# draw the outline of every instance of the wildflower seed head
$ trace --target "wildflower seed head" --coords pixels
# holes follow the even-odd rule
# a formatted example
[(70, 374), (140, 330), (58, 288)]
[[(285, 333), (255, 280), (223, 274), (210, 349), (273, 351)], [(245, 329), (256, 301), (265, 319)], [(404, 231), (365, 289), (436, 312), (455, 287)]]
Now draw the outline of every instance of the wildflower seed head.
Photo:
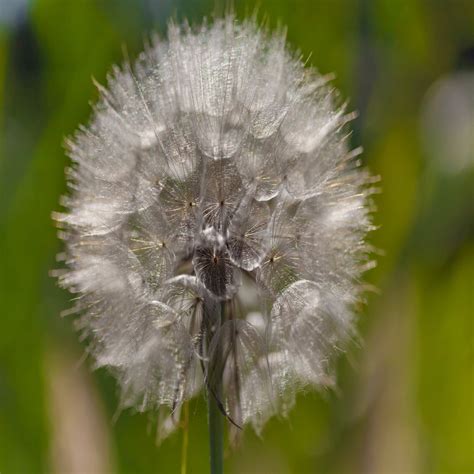
[[(354, 304), (360, 299), (360, 275), (368, 267), (366, 235), (371, 228), (368, 205), (370, 177), (348, 149), (346, 124), (349, 118), (327, 79), (305, 65), (287, 49), (283, 32), (269, 34), (252, 21), (236, 22), (232, 15), (197, 28), (170, 26), (167, 40), (153, 39), (135, 63), (113, 68), (106, 87), (99, 86), (100, 97), (89, 125), (81, 128), (67, 144), (72, 163), (67, 173), (70, 192), (63, 202), (67, 211), (55, 214), (66, 246), (66, 270), (58, 272), (60, 284), (76, 294), (74, 311), (78, 312), (77, 326), (90, 343), (88, 349), (98, 365), (110, 368), (121, 385), (122, 406), (145, 410), (169, 406), (176, 417), (182, 403), (219, 379), (222, 389), (220, 407), (235, 424), (252, 423), (258, 431), (272, 414), (285, 413), (292, 406), (297, 389), (327, 385), (332, 382), (331, 361), (352, 332)], [(166, 419), (160, 426), (163, 436), (171, 430), (176, 418)]]

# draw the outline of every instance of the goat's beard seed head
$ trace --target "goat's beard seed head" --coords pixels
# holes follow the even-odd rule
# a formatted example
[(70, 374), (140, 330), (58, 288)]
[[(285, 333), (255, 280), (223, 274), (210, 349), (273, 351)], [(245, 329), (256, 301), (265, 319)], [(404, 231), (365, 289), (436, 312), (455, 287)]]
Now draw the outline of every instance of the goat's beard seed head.
[[(348, 150), (346, 124), (349, 118), (325, 79), (287, 50), (283, 33), (268, 34), (251, 21), (239, 23), (231, 15), (196, 29), (170, 25), (167, 40), (153, 39), (133, 66), (114, 67), (106, 88), (99, 86), (101, 96), (89, 126), (81, 128), (67, 146), (73, 164), (67, 172), (71, 194), (63, 199), (68, 212), (55, 214), (66, 244), (66, 270), (58, 272), (60, 284), (77, 295), (74, 310), (81, 314), (76, 323), (90, 342), (89, 349), (98, 366), (110, 367), (120, 383), (123, 407), (134, 407), (140, 411), (168, 406), (173, 414), (159, 423), (160, 436), (166, 435), (176, 424), (181, 405), (218, 376), (223, 384), (221, 407), (236, 424), (252, 423), (258, 432), (270, 416), (287, 412), (294, 402), (296, 390), (309, 386), (318, 387), (332, 384), (331, 361), (352, 333), (352, 307), (360, 300), (362, 272), (370, 265), (365, 237), (371, 226), (368, 207), (371, 179)], [(218, 353), (220, 364), (212, 363)]]

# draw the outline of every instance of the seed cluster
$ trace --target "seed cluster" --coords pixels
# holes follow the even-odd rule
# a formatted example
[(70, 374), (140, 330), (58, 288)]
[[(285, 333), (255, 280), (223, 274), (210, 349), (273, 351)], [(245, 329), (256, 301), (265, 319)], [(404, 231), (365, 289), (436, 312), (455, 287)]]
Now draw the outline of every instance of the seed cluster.
[(86, 338), (96, 365), (110, 368), (121, 385), (122, 406), (144, 410), (170, 406), (172, 414), (160, 421), (160, 436), (166, 435), (177, 422), (181, 405), (206, 386), (230, 421), (240, 426), (250, 422), (259, 431), (269, 416), (288, 412), (299, 388), (332, 384), (331, 361), (352, 332), (354, 304), (360, 299), (360, 275), (370, 265), (365, 237), (371, 227), (368, 205), (370, 176), (358, 166), (357, 151), (348, 151), (346, 125), (349, 119), (326, 78), (307, 67), (287, 49), (282, 31), (271, 35), (250, 20), (239, 23), (231, 15), (197, 29), (170, 25), (167, 41), (154, 38), (134, 64), (112, 69), (88, 127), (82, 127), (67, 144), (72, 165), (67, 172), (70, 194), (62, 201), (67, 211), (55, 214), (65, 245), (66, 269), (57, 273), (61, 285), (77, 295), (73, 311), (79, 313), (76, 323)]

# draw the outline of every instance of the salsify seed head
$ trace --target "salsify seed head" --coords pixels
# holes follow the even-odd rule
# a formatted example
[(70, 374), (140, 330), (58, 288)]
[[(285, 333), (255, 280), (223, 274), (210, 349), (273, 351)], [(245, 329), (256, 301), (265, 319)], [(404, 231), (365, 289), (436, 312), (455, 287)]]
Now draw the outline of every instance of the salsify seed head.
[(251, 20), (238, 23), (231, 15), (198, 28), (170, 25), (167, 40), (153, 39), (135, 63), (113, 68), (106, 87), (99, 86), (100, 97), (89, 125), (81, 128), (67, 144), (72, 163), (67, 172), (70, 194), (62, 200), (67, 212), (54, 214), (65, 243), (66, 270), (57, 272), (60, 284), (77, 295), (72, 312), (78, 312), (77, 325), (89, 342), (88, 350), (98, 365), (108, 367), (120, 382), (122, 406), (145, 410), (169, 406), (171, 415), (158, 426), (163, 437), (175, 426), (182, 404), (206, 387), (232, 422), (240, 426), (251, 422), (258, 432), (270, 415), (286, 413), (293, 404), (296, 391), (308, 386), (318, 387), (333, 384), (331, 362), (353, 332), (353, 306), (361, 299), (361, 273), (370, 266), (365, 238), (371, 226), (368, 204), (371, 178), (348, 149), (346, 123), (353, 117), (344, 111), (327, 79), (308, 67), (287, 49), (283, 32), (270, 34)]

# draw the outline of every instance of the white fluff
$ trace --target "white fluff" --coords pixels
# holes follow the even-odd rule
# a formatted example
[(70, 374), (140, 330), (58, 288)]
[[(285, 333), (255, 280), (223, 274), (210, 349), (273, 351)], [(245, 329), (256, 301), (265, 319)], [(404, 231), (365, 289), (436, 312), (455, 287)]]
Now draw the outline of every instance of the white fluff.
[[(344, 112), (322, 75), (306, 67), (286, 48), (283, 33), (268, 34), (251, 21), (239, 23), (230, 15), (198, 29), (170, 25), (167, 41), (154, 39), (132, 67), (114, 68), (96, 106), (90, 125), (79, 130), (68, 146), (73, 165), (69, 172), (70, 196), (66, 198), (67, 212), (55, 216), (63, 230), (68, 269), (60, 278), (61, 285), (79, 294), (77, 309), (81, 314), (77, 325), (90, 339), (90, 351), (99, 366), (107, 366), (115, 373), (122, 388), (122, 405), (144, 410), (167, 405), (179, 413), (181, 404), (218, 376), (223, 382), (222, 407), (236, 424), (252, 423), (258, 431), (272, 414), (285, 413), (291, 406), (297, 389), (331, 383), (331, 360), (352, 332), (352, 307), (360, 295), (359, 279), (367, 259), (366, 234), (371, 228), (368, 210), (369, 175), (359, 168), (347, 149)], [(215, 353), (224, 358), (216, 375), (210, 371)], [(244, 305), (251, 300), (249, 286), (255, 287), (259, 296), (251, 308)], [(162, 436), (170, 431), (169, 423), (162, 426)]]

